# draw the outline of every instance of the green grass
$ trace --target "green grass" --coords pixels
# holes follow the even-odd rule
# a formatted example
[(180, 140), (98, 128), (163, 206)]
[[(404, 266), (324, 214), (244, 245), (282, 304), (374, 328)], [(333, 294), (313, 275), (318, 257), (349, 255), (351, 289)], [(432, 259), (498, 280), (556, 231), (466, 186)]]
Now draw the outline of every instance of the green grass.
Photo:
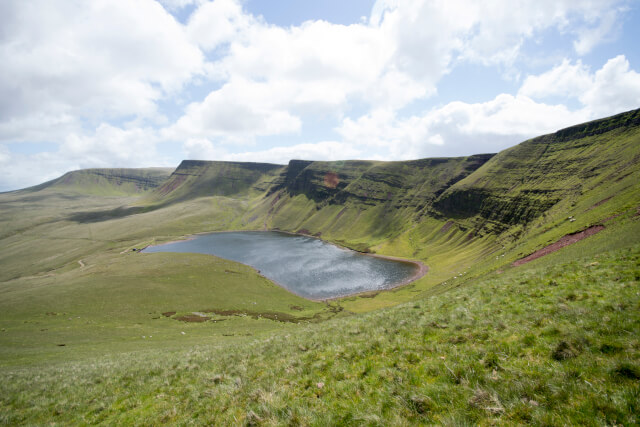
[[(298, 424), (302, 425), (523, 424), (638, 424), (638, 302), (640, 209), (639, 128), (635, 111), (531, 140), (497, 155), (401, 162), (327, 162), (293, 161), (286, 167), (264, 164), (185, 161), (165, 182), (166, 170), (81, 170), (28, 190), (0, 194), (0, 424)], [(423, 261), (431, 269), (422, 279), (398, 289), (343, 298), (324, 305), (292, 295), (241, 264), (197, 254), (141, 254), (132, 250), (199, 232), (267, 229), (303, 231), (351, 248)], [(603, 232), (516, 269), (511, 263), (570, 234), (601, 223)]]
[[(282, 329), (283, 321), (298, 322), (315, 322), (335, 315), (327, 305), (309, 301), (288, 292), (259, 275), (252, 269), (244, 265), (206, 255), (186, 254), (139, 254), (130, 252), (116, 255), (99, 255), (84, 258), (85, 266), (43, 277), (12, 280), (4, 283), (2, 289), (0, 333), (0, 364), (25, 364), (32, 360), (55, 360), (63, 354), (73, 358), (109, 351), (113, 353), (149, 347), (162, 348), (176, 346), (177, 340), (190, 342), (215, 339), (224, 341), (229, 337), (259, 334), (265, 330)], [(202, 324), (184, 323), (174, 318), (194, 313), (219, 312), (208, 314), (212, 320)], [(167, 312), (177, 312), (171, 319), (161, 314)], [(153, 336), (153, 343), (145, 337)]]
[(59, 178), (21, 191), (24, 192), (35, 192), (47, 189), (62, 189), (68, 192), (74, 192), (80, 194), (87, 194), (99, 196), (123, 196), (148, 192), (156, 188), (168, 178), (173, 171), (173, 168), (151, 168), (125, 169), (112, 168), (108, 169), (86, 169), (69, 172)]
[(51, 366), (2, 369), (0, 387), (1, 421), (10, 424), (76, 423), (133, 424), (288, 424), (309, 425), (518, 424), (631, 425), (638, 422), (640, 387), (640, 302), (638, 293), (640, 246), (608, 252), (549, 267), (520, 269), (493, 275), (443, 294), (373, 313), (293, 328), (267, 337), (230, 345), (188, 343), (182, 350), (146, 351)]

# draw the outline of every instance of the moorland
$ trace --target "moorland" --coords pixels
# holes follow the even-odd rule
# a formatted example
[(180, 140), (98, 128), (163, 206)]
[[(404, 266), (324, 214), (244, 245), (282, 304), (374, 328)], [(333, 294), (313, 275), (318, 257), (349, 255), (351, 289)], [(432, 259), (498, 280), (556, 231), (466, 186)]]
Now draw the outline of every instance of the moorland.
[[(530, 139), (497, 154), (389, 162), (357, 160), (334, 161), (291, 160), (288, 165), (186, 160), (175, 169), (88, 169), (71, 172), (41, 185), (0, 195), (0, 422), (6, 424), (237, 424), (260, 425), (569, 424), (592, 425), (637, 424), (640, 406), (640, 109)], [(201, 233), (232, 230), (277, 230), (313, 236), (358, 251), (419, 261), (430, 268), (422, 278), (401, 287), (315, 302), (286, 291), (246, 265), (204, 254), (141, 253), (140, 249)]]

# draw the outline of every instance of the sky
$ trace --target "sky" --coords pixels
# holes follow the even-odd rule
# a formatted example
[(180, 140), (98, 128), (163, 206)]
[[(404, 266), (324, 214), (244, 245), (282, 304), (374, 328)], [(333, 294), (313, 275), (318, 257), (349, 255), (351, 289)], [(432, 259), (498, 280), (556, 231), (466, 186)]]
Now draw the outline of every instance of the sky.
[(251, 161), (285, 164), (291, 159), (330, 160), (359, 159), (398, 160), (497, 152), (532, 137), (576, 124), (640, 107), (640, 0), (346, 0), (8, 0), (0, 2), (0, 191), (15, 190), (53, 179), (68, 171), (82, 168), (176, 166), (184, 159)]

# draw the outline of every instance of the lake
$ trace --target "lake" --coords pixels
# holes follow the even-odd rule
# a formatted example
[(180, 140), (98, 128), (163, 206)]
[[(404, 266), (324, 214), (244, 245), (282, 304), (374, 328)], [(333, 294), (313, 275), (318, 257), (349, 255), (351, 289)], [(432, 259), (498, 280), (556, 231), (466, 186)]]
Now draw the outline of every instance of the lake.
[(310, 299), (325, 299), (367, 291), (385, 289), (407, 282), (417, 275), (420, 269), (418, 265), (413, 263), (370, 256), (336, 246), (316, 238), (273, 231), (254, 231), (250, 232), (227, 232), (196, 235), (191, 239), (145, 248), (144, 253), (165, 252), (196, 253), (208, 254), (246, 264), (253, 267), (266, 277), (294, 293)]

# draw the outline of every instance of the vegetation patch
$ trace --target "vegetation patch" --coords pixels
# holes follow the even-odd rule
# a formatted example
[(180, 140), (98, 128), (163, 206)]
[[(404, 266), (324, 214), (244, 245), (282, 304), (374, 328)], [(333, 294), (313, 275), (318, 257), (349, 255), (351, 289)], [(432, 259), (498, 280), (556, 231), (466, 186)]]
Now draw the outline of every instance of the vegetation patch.
[[(323, 425), (376, 424), (380, 425), (451, 424), (463, 425), (516, 424), (549, 425), (633, 425), (638, 423), (637, 399), (640, 373), (640, 318), (637, 274), (640, 264), (640, 245), (632, 249), (605, 253), (552, 266), (510, 270), (428, 298), (371, 313), (293, 327), (270, 335), (244, 337), (242, 332), (227, 330), (216, 339), (236, 340), (232, 350), (219, 342), (140, 354), (132, 353), (52, 366), (50, 361), (28, 368), (0, 368), (0, 405), (3, 422), (9, 424), (124, 424), (142, 419), (146, 423), (240, 425), (253, 422), (269, 425)], [(624, 351), (601, 351), (616, 342)], [(184, 326), (184, 340), (198, 328)], [(564, 299), (567, 294), (584, 294), (589, 298)]]

